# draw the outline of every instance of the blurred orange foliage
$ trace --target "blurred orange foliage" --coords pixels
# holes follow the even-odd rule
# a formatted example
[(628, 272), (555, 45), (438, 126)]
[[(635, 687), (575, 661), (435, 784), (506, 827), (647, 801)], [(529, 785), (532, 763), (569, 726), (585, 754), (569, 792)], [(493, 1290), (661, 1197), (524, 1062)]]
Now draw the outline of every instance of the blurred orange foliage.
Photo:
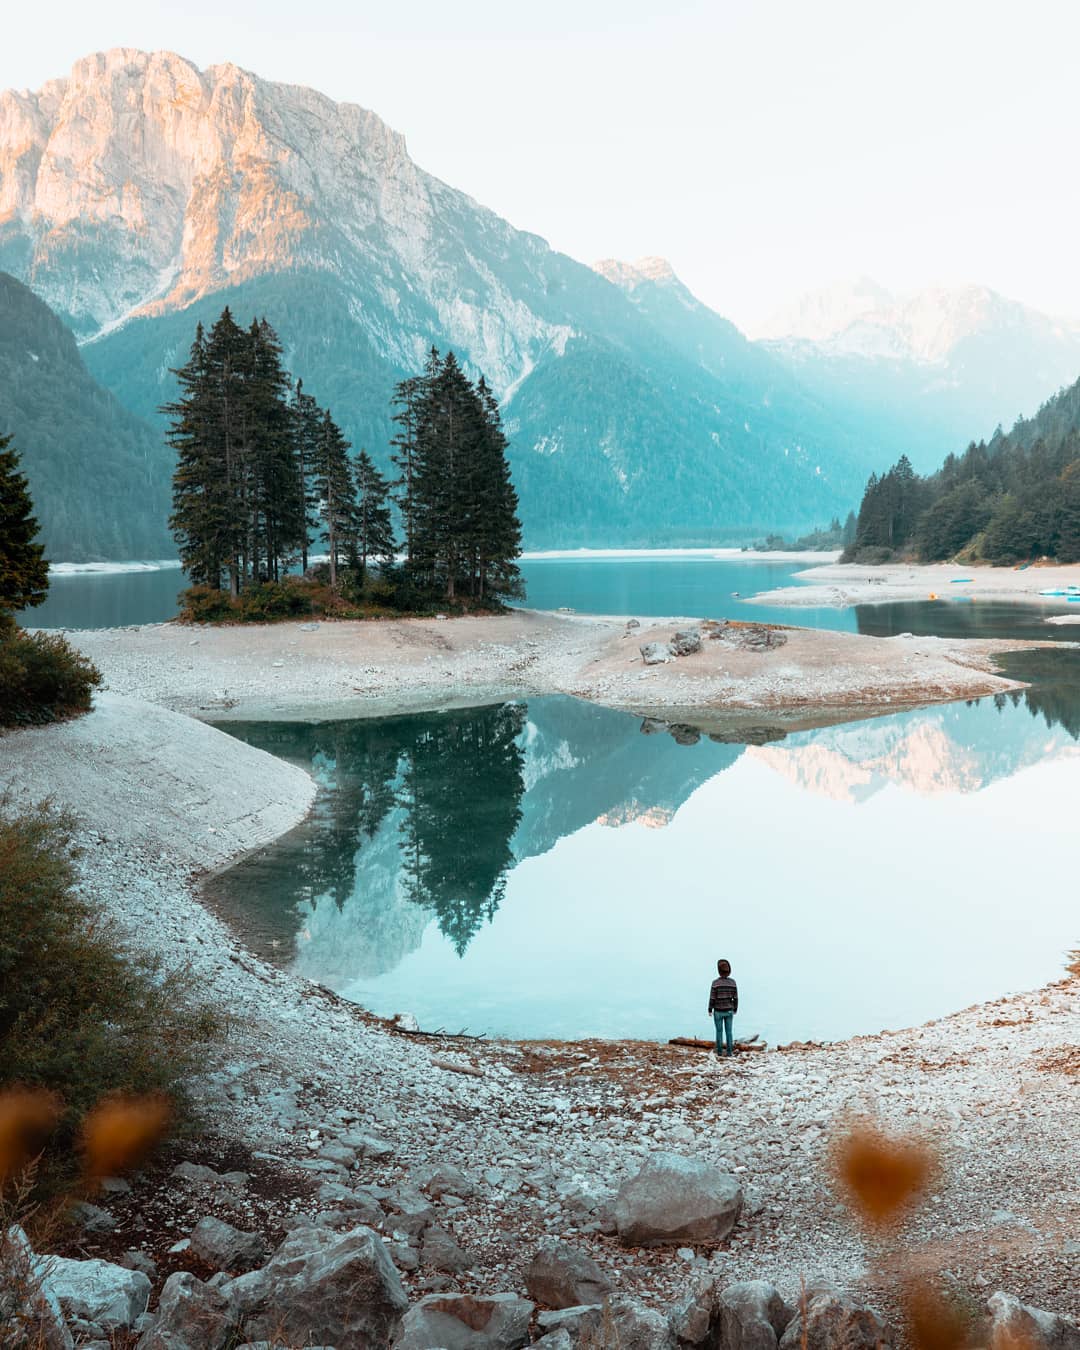
[(16, 1087), (0, 1092), (0, 1185), (21, 1170), (41, 1152), (61, 1113), (60, 1099), (54, 1093), (41, 1089), (33, 1090)]
[(95, 1106), (85, 1119), (82, 1132), (82, 1148), (86, 1177), (92, 1181), (117, 1175), (141, 1163), (166, 1134), (172, 1114), (170, 1103), (162, 1095), (141, 1097), (116, 1097), (108, 1099)]
[(833, 1165), (836, 1178), (848, 1195), (851, 1206), (860, 1219), (871, 1227), (885, 1227), (898, 1221), (907, 1207), (926, 1189), (936, 1168), (936, 1158), (931, 1148), (922, 1140), (890, 1136), (874, 1122), (864, 1121), (856, 1124), (838, 1139), (833, 1149)]

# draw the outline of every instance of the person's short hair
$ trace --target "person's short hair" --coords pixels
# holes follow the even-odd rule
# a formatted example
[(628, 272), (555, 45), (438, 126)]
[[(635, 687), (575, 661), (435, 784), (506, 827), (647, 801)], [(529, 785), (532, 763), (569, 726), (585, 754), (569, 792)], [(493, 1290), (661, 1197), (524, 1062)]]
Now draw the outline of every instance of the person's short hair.
[(731, 963), (725, 959), (720, 959), (717, 964), (717, 967), (720, 977), (728, 977), (731, 973)]

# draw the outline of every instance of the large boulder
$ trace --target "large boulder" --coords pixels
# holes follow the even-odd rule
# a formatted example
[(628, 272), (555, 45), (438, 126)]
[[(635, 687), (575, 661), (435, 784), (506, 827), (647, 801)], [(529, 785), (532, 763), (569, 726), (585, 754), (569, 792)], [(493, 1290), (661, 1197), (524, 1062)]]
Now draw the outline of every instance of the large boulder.
[(146, 1311), (152, 1284), (146, 1274), (100, 1259), (80, 1260), (50, 1256), (44, 1283), (58, 1301), (66, 1316), (94, 1323), (107, 1331), (126, 1330)]
[(723, 1241), (732, 1230), (741, 1210), (742, 1189), (733, 1177), (702, 1161), (667, 1152), (657, 1152), (649, 1157), (639, 1172), (619, 1189), (615, 1204), (615, 1220), (619, 1237), (624, 1244), (641, 1246), (664, 1245), (711, 1244)]
[(644, 664), (648, 666), (666, 663), (674, 659), (674, 651), (669, 643), (655, 641), (640, 645), (639, 649)]
[(393, 1350), (515, 1350), (527, 1344), (534, 1305), (512, 1293), (502, 1293), (489, 1296), (476, 1296), (461, 1294), (432, 1294), (421, 1299), (406, 1314)]
[(48, 1284), (47, 1277), (53, 1258), (35, 1255), (22, 1227), (13, 1226), (6, 1231), (0, 1230), (0, 1345), (25, 1345), (40, 1350), (73, 1350), (73, 1338), (66, 1324), (58, 1298)]
[(587, 1254), (559, 1241), (548, 1241), (538, 1251), (525, 1272), (526, 1289), (530, 1298), (553, 1309), (562, 1309), (600, 1303), (611, 1288), (610, 1281), (598, 1264)]
[(269, 1253), (268, 1246), (259, 1234), (240, 1230), (221, 1220), (208, 1216), (200, 1220), (189, 1235), (191, 1253), (217, 1271), (245, 1272), (253, 1269), (265, 1261)]
[(717, 1344), (727, 1350), (776, 1350), (795, 1313), (771, 1283), (761, 1280), (734, 1283), (721, 1290), (717, 1298)]
[(280, 1338), (300, 1344), (327, 1344), (338, 1350), (384, 1350), (397, 1332), (408, 1302), (395, 1266), (382, 1240), (368, 1228), (358, 1227), (342, 1235), (326, 1228), (302, 1227), (291, 1232), (264, 1268), (238, 1277), (223, 1286), (221, 1292), (233, 1302), (241, 1318), (245, 1335), (252, 1340)]
[(1015, 1350), (1019, 1345), (1028, 1350), (1080, 1350), (1080, 1328), (1074, 1323), (1060, 1316), (1025, 1305), (1015, 1297), (1003, 1292), (997, 1292), (990, 1298), (988, 1305), (991, 1316), (990, 1339), (991, 1350)]
[(780, 1341), (780, 1350), (885, 1350), (892, 1345), (890, 1332), (874, 1311), (829, 1287), (809, 1290), (805, 1299), (787, 1326)]
[(695, 628), (676, 631), (671, 641), (671, 647), (677, 658), (701, 652), (702, 646), (701, 629)]
[(609, 1299), (604, 1309), (602, 1345), (616, 1347), (620, 1350), (676, 1350), (677, 1343), (668, 1318), (657, 1310), (649, 1308), (637, 1298), (627, 1295), (618, 1295)]
[(475, 1264), (473, 1258), (459, 1246), (451, 1233), (436, 1225), (432, 1225), (423, 1233), (420, 1261), (424, 1266), (436, 1271), (451, 1274), (457, 1274), (469, 1269)]
[(420, 1190), (437, 1200), (447, 1193), (462, 1199), (470, 1198), (475, 1192), (475, 1185), (460, 1168), (448, 1163), (426, 1165), (413, 1172), (413, 1180)]
[(222, 1350), (232, 1342), (239, 1317), (232, 1303), (218, 1291), (188, 1272), (177, 1272), (170, 1276), (161, 1291), (155, 1323), (139, 1339), (136, 1350)]
[(538, 1326), (544, 1335), (566, 1334), (575, 1343), (580, 1340), (597, 1341), (601, 1340), (601, 1331), (603, 1320), (603, 1309), (601, 1305), (586, 1305), (538, 1313), (537, 1318)]

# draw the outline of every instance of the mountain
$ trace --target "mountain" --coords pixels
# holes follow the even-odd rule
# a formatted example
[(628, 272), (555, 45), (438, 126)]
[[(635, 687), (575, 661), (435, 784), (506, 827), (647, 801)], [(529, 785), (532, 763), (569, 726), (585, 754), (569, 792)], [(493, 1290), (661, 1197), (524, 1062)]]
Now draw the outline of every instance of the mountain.
[(671, 320), (685, 293), (669, 281), (652, 299), (549, 248), (412, 163), (403, 138), (372, 113), (304, 88), (268, 82), (229, 64), (201, 71), (177, 55), (119, 49), (89, 57), (37, 92), (0, 93), (0, 264), (32, 286), (78, 334), (88, 366), (134, 413), (149, 420), (172, 391), (171, 368), (184, 359), (197, 320), (211, 320), (227, 302), (242, 321), (264, 314), (280, 332), (290, 366), (360, 445), (386, 467), (390, 394), (396, 379), (419, 368), (430, 344), (456, 349), (471, 373), (483, 372), (504, 404), (528, 545), (732, 541), (759, 533), (763, 526), (806, 526), (850, 507), (879, 448), (868, 449), (770, 354), (753, 348), (727, 323), (690, 298), (693, 338)]
[(1009, 425), (1024, 411), (1034, 408), (1080, 374), (1080, 324), (1047, 316), (984, 287), (934, 288), (906, 296), (892, 295), (868, 278), (809, 294), (761, 325), (755, 334), (764, 349), (784, 362), (806, 387), (879, 447), (882, 459), (906, 453), (918, 469), (936, 468), (945, 454), (961, 450), (970, 440), (989, 437), (998, 425)]
[(158, 432), (126, 410), (114, 396), (95, 382), (82, 360), (74, 336), (39, 297), (11, 276), (0, 272), (0, 435), (12, 435), (27, 475), (48, 558), (71, 561), (170, 557), (176, 552), (166, 526), (170, 506), (171, 461)]

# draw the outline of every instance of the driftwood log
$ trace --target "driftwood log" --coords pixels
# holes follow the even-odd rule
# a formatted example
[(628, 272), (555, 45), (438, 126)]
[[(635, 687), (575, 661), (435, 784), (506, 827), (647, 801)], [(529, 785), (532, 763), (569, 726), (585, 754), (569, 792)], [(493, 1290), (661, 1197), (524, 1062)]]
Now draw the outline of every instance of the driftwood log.
[[(691, 1037), (675, 1037), (668, 1040), (669, 1045), (693, 1049), (715, 1051), (715, 1041)], [(764, 1051), (767, 1047), (767, 1043), (759, 1040), (759, 1033), (749, 1037), (734, 1040), (734, 1050), (738, 1052), (749, 1052)]]

